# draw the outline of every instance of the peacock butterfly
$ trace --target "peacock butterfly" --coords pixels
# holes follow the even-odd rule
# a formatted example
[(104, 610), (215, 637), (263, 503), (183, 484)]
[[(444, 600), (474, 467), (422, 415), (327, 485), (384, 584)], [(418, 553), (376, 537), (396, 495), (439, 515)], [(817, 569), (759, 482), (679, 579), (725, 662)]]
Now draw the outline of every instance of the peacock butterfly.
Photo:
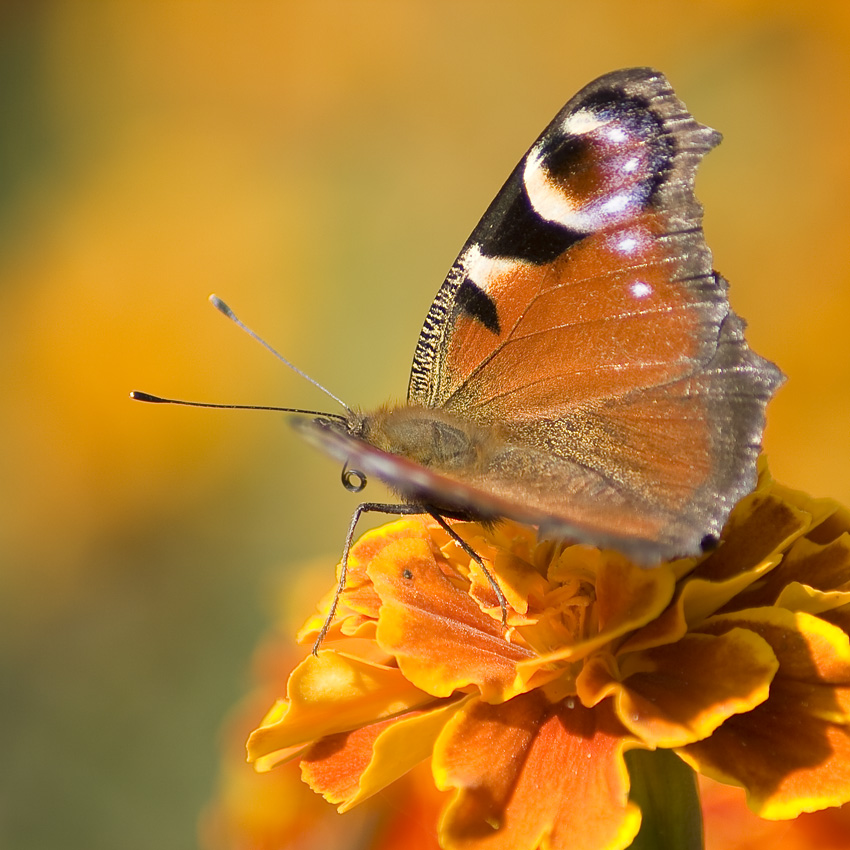
[[(370, 474), (390, 485), (403, 504), (362, 503), (354, 512), (343, 551), (338, 591), (344, 587), (348, 554), (357, 521), (364, 511), (432, 515), (481, 567), (506, 615), (506, 599), (481, 559), (446, 522), (447, 517), (493, 522), (503, 517), (538, 526), (541, 534), (616, 549), (645, 567), (678, 556), (695, 555), (718, 536), (734, 504), (754, 487), (766, 405), (784, 378), (779, 369), (746, 346), (743, 321), (729, 308), (726, 281), (713, 270), (693, 186), (699, 160), (721, 140), (717, 132), (696, 122), (658, 71), (639, 67), (610, 73), (587, 85), (566, 104), (523, 157), (463, 247), (429, 309), (414, 354), (406, 404), (364, 413), (346, 407), (345, 415), (281, 408), (308, 415), (292, 423), (308, 441), (344, 463), (343, 483), (359, 492)], [(334, 601), (313, 650), (317, 650), (336, 611)], [(174, 401), (136, 392), (131, 396), (142, 401)], [(229, 308), (213, 296), (213, 304), (240, 324)]]
[(293, 422), (304, 438), (365, 476), (374, 475), (398, 493), (403, 505), (361, 504), (351, 525), (344, 561), (358, 516), (365, 510), (418, 513), (492, 521), (507, 518), (539, 526), (540, 533), (616, 549), (642, 565), (699, 553), (709, 539), (715, 541), (735, 502), (753, 489), (767, 402), (784, 379), (777, 367), (752, 351), (744, 340), (744, 323), (729, 307), (726, 281), (713, 270), (693, 186), (698, 161), (721, 140), (718, 133), (694, 120), (661, 73), (645, 67), (612, 72), (587, 85), (566, 104), (519, 162), (462, 249), (430, 307), (415, 350), (406, 403), (372, 412), (301, 419)]

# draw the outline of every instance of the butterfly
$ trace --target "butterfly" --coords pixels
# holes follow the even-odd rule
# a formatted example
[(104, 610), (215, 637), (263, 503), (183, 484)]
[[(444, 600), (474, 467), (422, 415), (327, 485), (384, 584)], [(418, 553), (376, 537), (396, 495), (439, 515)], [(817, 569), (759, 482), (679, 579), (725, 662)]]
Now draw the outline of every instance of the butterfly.
[[(400, 504), (364, 502), (354, 512), (343, 550), (338, 590), (313, 650), (319, 650), (345, 584), (347, 560), (357, 522), (363, 513), (430, 514), (484, 571), (506, 617), (506, 599), (481, 558), (446, 521), (451, 518), (492, 522), (507, 518), (539, 527), (540, 535), (616, 549), (642, 566), (699, 553), (716, 542), (734, 504), (754, 488), (767, 403), (785, 378), (778, 368), (747, 347), (743, 321), (730, 309), (726, 282), (714, 269), (702, 228), (702, 209), (694, 194), (694, 177), (701, 158), (721, 141), (719, 133), (695, 121), (659, 71), (635, 67), (606, 74), (579, 91), (554, 118), (518, 164), (463, 247), (429, 309), (415, 349), (406, 403), (366, 413), (351, 409), (268, 346), (213, 295), (213, 304), (346, 409), (344, 415), (283, 408), (304, 415), (292, 422), (306, 440), (343, 462), (343, 484), (358, 493), (372, 474), (398, 493)], [(131, 397), (145, 401), (174, 401), (136, 392)]]
[(354, 515), (343, 557), (344, 565), (357, 519), (363, 511), (431, 514), (444, 526), (451, 517), (491, 522), (506, 518), (538, 526), (541, 534), (616, 549), (641, 565), (697, 554), (717, 539), (734, 503), (754, 488), (767, 402), (785, 378), (776, 366), (750, 350), (744, 338), (744, 323), (729, 307), (726, 281), (714, 271), (702, 228), (702, 209), (693, 192), (695, 173), (701, 158), (720, 141), (720, 134), (694, 120), (662, 74), (646, 67), (611, 72), (586, 86), (565, 105), (522, 158), (463, 247), (429, 309), (415, 349), (406, 403), (367, 413), (347, 409), (346, 415), (309, 417), (293, 422), (305, 439), (346, 464), (342, 479), (355, 491), (373, 474), (399, 495), (401, 505), (363, 504)]

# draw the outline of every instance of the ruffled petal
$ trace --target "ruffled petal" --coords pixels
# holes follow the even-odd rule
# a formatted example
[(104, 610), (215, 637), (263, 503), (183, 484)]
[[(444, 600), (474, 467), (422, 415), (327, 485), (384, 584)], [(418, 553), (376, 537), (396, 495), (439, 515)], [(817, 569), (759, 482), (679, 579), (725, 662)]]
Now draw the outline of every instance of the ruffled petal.
[(502, 623), (486, 612), (468, 595), (466, 587), (460, 587), (443, 572), (430, 547), (422, 540), (413, 539), (398, 542), (386, 548), (370, 565), (369, 574), (382, 601), (377, 636), (380, 646), (394, 656), (404, 676), (421, 689), (437, 697), (448, 696), (456, 690), (471, 685), (475, 686), (485, 700), (497, 702), (515, 695), (516, 663), (532, 656), (529, 650), (506, 640)]
[(247, 741), (250, 761), (332, 734), (352, 730), (433, 702), (433, 697), (409, 682), (397, 668), (384, 667), (325, 649), (318, 656), (308, 655), (291, 674), (288, 686), (288, 700), (279, 704)]
[(650, 747), (673, 747), (703, 739), (709, 735), (730, 716), (750, 710), (767, 699), (770, 685), (779, 665), (770, 645), (751, 630), (737, 628), (718, 636), (698, 634), (688, 635), (677, 643), (623, 656), (619, 660), (619, 682), (612, 678), (610, 665), (591, 660), (578, 679), (579, 695), (585, 705), (592, 705), (609, 695), (613, 695), (616, 713), (623, 724)]
[[(367, 532), (353, 544), (349, 553), (345, 588), (340, 598), (335, 622), (328, 634), (329, 639), (351, 632), (353, 627), (346, 629), (343, 624), (348, 617), (359, 621), (377, 619), (380, 601), (366, 572), (368, 564), (387, 547), (397, 541), (414, 537), (428, 541), (430, 537), (427, 524), (421, 518), (406, 518), (385, 525)], [(297, 637), (299, 642), (313, 642), (323, 625), (331, 604), (338, 590), (334, 586), (322, 599), (315, 614), (310, 617), (300, 630)], [(337, 578), (341, 568), (337, 566)]]
[[(545, 576), (530, 562), (536, 546), (536, 535), (531, 528), (509, 521), (504, 521), (496, 527), (486, 531), (477, 523), (457, 523), (452, 527), (486, 563), (490, 564), (491, 570), (507, 600), (510, 609), (509, 616), (516, 612), (521, 615), (527, 614), (530, 602), (542, 598), (547, 586)], [(445, 544), (440, 548), (470, 580), (469, 595), (492, 615), (501, 618), (501, 607), (492, 587), (478, 566), (472, 562), (468, 554), (449, 536), (445, 534)], [(431, 530), (435, 538), (444, 533), (438, 526)]]
[(743, 564), (748, 567), (758, 564), (784, 550), (811, 526), (811, 514), (795, 507), (774, 495), (757, 490), (741, 501), (731, 515), (723, 534), (723, 543), (702, 560), (691, 575), (715, 581), (720, 581), (740, 573)]
[(400, 778), (418, 764), (431, 756), (435, 742), (449, 719), (473, 697), (432, 704), (427, 711), (418, 711), (345, 733), (326, 737), (312, 746), (302, 759), (302, 776), (309, 785), (344, 812), (372, 796)]
[(808, 613), (820, 616), (841, 609), (846, 609), (850, 602), (850, 591), (820, 591), (800, 582), (793, 582), (782, 589), (776, 601), (776, 606), (790, 610)]
[(735, 600), (734, 608), (740, 610), (746, 608), (775, 604), (787, 586), (798, 583), (822, 592), (850, 590), (850, 534), (845, 534), (825, 544), (816, 543), (807, 538), (801, 538), (794, 543), (783, 559), (781, 564), (762, 581)]
[(725, 782), (747, 788), (749, 806), (762, 817), (773, 819), (792, 818), (802, 813), (850, 801), (850, 640), (841, 630), (817, 617), (778, 608), (759, 608), (711, 618), (702, 628), (717, 634), (740, 626), (755, 631), (771, 645), (780, 665), (771, 687), (769, 699), (749, 713), (733, 716), (708, 739), (683, 748), (679, 753), (700, 772)]
[(629, 782), (623, 756), (624, 750), (637, 745), (606, 705), (586, 710), (577, 700), (551, 704), (536, 690), (495, 707), (475, 701), (454, 716), (435, 747), (433, 766), (437, 787), (458, 789), (441, 823), (441, 844), (448, 850), (529, 850), (542, 846), (556, 850), (618, 850), (629, 845), (640, 827), (640, 811), (628, 799)]
[(519, 666), (523, 676), (527, 677), (529, 671), (559, 662), (580, 660), (615, 639), (654, 620), (669, 604), (675, 590), (675, 576), (668, 564), (662, 564), (650, 570), (644, 569), (617, 555), (583, 547), (572, 547), (578, 557), (591, 560), (595, 573), (597, 627), (592, 635), (541, 655)]
[(713, 581), (697, 578), (688, 578), (684, 580), (674, 600), (660, 616), (628, 637), (619, 649), (621, 653), (637, 651), (670, 644), (683, 638), (690, 629), (721, 608), (739, 593), (772, 569), (780, 559), (778, 555), (773, 559), (767, 559), (755, 567), (725, 580)]
[(691, 628), (721, 609), (778, 566), (785, 548), (809, 527), (810, 515), (759, 489), (739, 503), (729, 520), (720, 546), (696, 564), (689, 574), (682, 579), (673, 602), (661, 615), (630, 636), (621, 649), (631, 651), (669, 644), (680, 639)]

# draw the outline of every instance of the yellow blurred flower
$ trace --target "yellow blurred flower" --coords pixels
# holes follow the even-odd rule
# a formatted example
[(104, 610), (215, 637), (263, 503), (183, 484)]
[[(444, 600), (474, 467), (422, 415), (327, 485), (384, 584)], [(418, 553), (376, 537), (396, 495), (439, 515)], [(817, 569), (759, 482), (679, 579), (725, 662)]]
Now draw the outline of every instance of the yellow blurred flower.
[[(746, 788), (750, 808), (764, 819), (786, 818), (850, 801), (850, 535), (850, 516), (833, 502), (814, 500), (776, 484), (764, 473), (758, 489), (735, 508), (717, 550), (643, 570), (616, 553), (536, 539), (534, 531), (507, 521), (491, 529), (471, 523), (454, 526), (493, 571), (510, 605), (504, 625), (497, 598), (471, 558), (433, 520), (407, 518), (368, 533), (351, 549), (348, 582), (323, 650), (302, 660), (289, 676), (286, 697), (277, 701), (248, 741), (249, 757), (260, 771), (298, 759), (304, 780), (344, 812), (389, 786), (422, 762), (429, 762), (436, 787), (453, 793), (443, 809), (438, 838), (446, 848), (624, 848), (640, 830), (641, 811), (630, 798), (626, 751), (670, 749), (701, 774)], [(323, 619), (320, 612), (302, 630), (303, 641), (315, 637)]]

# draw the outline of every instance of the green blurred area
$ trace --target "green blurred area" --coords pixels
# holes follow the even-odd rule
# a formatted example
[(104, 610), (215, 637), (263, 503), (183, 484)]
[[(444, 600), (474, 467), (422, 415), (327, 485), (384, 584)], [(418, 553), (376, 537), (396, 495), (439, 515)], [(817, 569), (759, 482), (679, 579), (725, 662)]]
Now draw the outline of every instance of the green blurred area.
[(214, 290), (269, 341), (352, 405), (403, 397), (413, 347), (427, 306), (458, 249), (517, 159), (563, 102), (592, 77), (617, 67), (651, 63), (665, 72), (698, 119), (723, 131), (727, 141), (703, 164), (698, 181), (709, 239), (756, 350), (780, 363), (791, 379), (770, 410), (767, 443), (774, 475), (786, 484), (850, 502), (846, 438), (850, 414), (846, 328), (850, 299), (847, 268), (850, 23), (843, 4), (618, 2), (404, 2), (5, 3), (0, 12), (0, 253), (3, 438), (0, 503), (0, 846), (23, 850), (194, 847), (198, 814), (215, 791), (219, 729), (230, 708), (250, 686), (251, 649), (299, 584), (298, 565), (321, 556), (329, 583), (354, 499), (339, 486), (338, 467), (299, 444), (281, 416), (148, 407), (127, 400), (131, 388), (212, 401), (321, 405), (325, 401), (209, 308), (205, 297)]

